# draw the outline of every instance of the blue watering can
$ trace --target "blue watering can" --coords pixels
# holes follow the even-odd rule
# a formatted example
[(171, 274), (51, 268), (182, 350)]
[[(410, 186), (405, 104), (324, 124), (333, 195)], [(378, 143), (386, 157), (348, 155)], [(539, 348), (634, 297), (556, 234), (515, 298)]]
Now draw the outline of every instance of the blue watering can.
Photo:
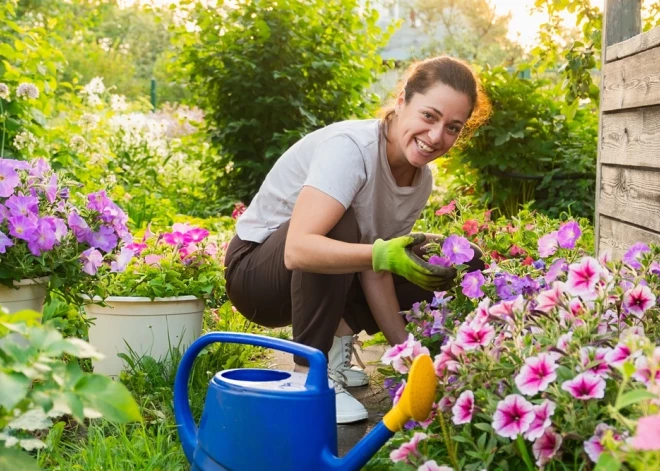
[[(428, 418), (435, 396), (437, 382), (432, 362), (428, 355), (418, 356), (413, 362), (406, 387), (399, 402), (386, 414), (381, 422), (342, 458), (337, 457), (337, 437), (335, 401), (335, 391), (329, 386), (326, 358), (319, 350), (286, 340), (251, 334), (223, 332), (214, 332), (202, 336), (192, 344), (183, 356), (176, 375), (174, 390), (174, 405), (176, 422), (185, 455), (192, 464), (191, 471), (296, 471), (359, 470), (411, 417), (419, 421)], [(277, 370), (259, 369), (231, 369), (217, 373), (210, 382), (200, 423), (198, 430), (192, 416), (187, 395), (190, 372), (195, 359), (201, 350), (213, 342), (227, 342), (259, 346), (279, 350), (301, 356), (308, 360), (310, 367), (308, 375)]]

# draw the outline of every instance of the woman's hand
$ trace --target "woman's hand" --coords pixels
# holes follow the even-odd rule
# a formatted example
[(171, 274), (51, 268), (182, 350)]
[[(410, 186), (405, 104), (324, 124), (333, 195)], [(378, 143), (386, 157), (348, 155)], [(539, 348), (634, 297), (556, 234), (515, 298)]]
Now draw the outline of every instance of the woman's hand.
[(407, 236), (402, 236), (386, 241), (379, 239), (374, 242), (372, 249), (372, 264), (374, 272), (387, 271), (401, 276), (420, 287), (429, 291), (440, 291), (449, 289), (452, 285), (456, 274), (456, 269), (430, 264), (413, 253), (413, 246), (424, 243), (426, 239), (424, 234), (415, 233)]

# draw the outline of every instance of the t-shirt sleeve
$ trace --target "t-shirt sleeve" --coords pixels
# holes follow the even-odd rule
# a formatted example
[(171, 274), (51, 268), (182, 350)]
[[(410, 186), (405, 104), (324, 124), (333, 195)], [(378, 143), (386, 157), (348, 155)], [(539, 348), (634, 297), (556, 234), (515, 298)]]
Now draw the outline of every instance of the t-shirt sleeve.
[(308, 172), (304, 185), (313, 187), (327, 194), (335, 199), (348, 209), (356, 196), (366, 181), (366, 169), (363, 155), (359, 146), (350, 137), (339, 135), (326, 140), (317, 147)]

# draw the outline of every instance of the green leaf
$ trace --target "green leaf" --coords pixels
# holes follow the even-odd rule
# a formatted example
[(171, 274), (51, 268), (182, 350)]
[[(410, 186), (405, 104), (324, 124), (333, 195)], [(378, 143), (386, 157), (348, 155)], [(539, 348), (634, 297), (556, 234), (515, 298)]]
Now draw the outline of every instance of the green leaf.
[(614, 407), (618, 410), (643, 401), (649, 399), (657, 398), (657, 395), (649, 391), (641, 389), (630, 391), (621, 396)]
[(599, 458), (594, 470), (595, 471), (618, 471), (620, 468), (620, 463), (611, 455), (607, 453), (602, 453)]
[(101, 413), (108, 421), (119, 423), (125, 423), (135, 421), (143, 421), (137, 404), (127, 389), (121, 382), (112, 380), (104, 375), (92, 374), (84, 377), (76, 384), (75, 391), (80, 397), (85, 405), (94, 409)]
[(25, 398), (28, 392), (30, 384), (30, 380), (24, 375), (20, 373), (12, 372), (8, 374), (0, 371), (0, 406), (4, 407), (5, 409), (10, 410), (17, 404)]
[(36, 461), (27, 454), (15, 448), (5, 448), (4, 446), (0, 446), (0, 471), (12, 471), (16, 470), (27, 471), (39, 471), (43, 469), (39, 467)]

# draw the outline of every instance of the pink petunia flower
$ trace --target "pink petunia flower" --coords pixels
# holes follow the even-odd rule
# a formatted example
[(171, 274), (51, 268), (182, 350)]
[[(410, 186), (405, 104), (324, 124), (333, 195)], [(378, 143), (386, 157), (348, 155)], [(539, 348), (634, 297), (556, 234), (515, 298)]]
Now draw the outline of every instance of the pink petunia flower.
[(148, 265), (152, 265), (156, 266), (160, 265), (160, 260), (165, 257), (161, 255), (153, 254), (149, 254), (144, 257), (144, 262)]
[(398, 372), (404, 374), (409, 371), (409, 367), (405, 360), (408, 359), (411, 361), (416, 357), (422, 354), (429, 354), (428, 348), (422, 346), (420, 342), (415, 340), (412, 333), (410, 333), (406, 342), (394, 346), (385, 351), (381, 360), (382, 363), (387, 365), (392, 364), (393, 368)]
[(451, 396), (444, 396), (438, 403), (438, 407), (441, 411), (446, 413), (450, 411), (455, 403), (455, 399)]
[(601, 271), (601, 267), (598, 261), (592, 257), (583, 257), (578, 263), (574, 263), (569, 266), (568, 278), (566, 284), (566, 289), (568, 293), (574, 296), (589, 295), (593, 294), (597, 283), (600, 279)]
[(538, 246), (539, 256), (543, 258), (548, 257), (552, 255), (557, 251), (558, 247), (558, 241), (557, 237), (559, 232), (555, 231), (545, 235), (538, 239)]
[(573, 331), (570, 331), (560, 336), (557, 342), (556, 347), (561, 350), (566, 351), (567, 351), (568, 348), (573, 336)]
[(537, 304), (536, 309), (547, 313), (557, 306), (561, 304), (561, 298), (564, 293), (565, 285), (561, 282), (555, 282), (550, 290), (543, 291), (538, 295), (537, 300)]
[(465, 232), (467, 236), (471, 236), (476, 235), (479, 231), (479, 224), (477, 220), (471, 219), (472, 220), (467, 220), (462, 226), (463, 231)]
[(128, 264), (135, 254), (130, 248), (123, 247), (120, 252), (115, 261), (111, 261), (111, 272), (115, 272), (120, 273), (125, 271)]
[(552, 263), (548, 269), (544, 278), (546, 283), (550, 284), (558, 278), (562, 274), (568, 270), (568, 264), (564, 258), (558, 258)]
[[(636, 369), (632, 376), (632, 378), (643, 383), (648, 386), (651, 384), (651, 368), (648, 357), (644, 356), (639, 356), (635, 361), (635, 367)], [(658, 382), (660, 379), (660, 369), (656, 367), (654, 382)], [(658, 349), (656, 347), (656, 352)]]
[(404, 461), (408, 462), (408, 456), (411, 454), (418, 455), (418, 451), (417, 449), (419, 442), (427, 438), (427, 434), (419, 432), (416, 432), (411, 440), (401, 445), (397, 450), (393, 450), (390, 454), (390, 459), (394, 462)]
[(187, 232), (187, 234), (191, 236), (192, 240), (192, 242), (197, 243), (198, 243), (205, 239), (209, 235), (209, 231), (205, 229), (197, 227), (194, 227)]
[(548, 428), (544, 432), (542, 436), (535, 441), (532, 447), (533, 454), (536, 459), (536, 465), (543, 469), (543, 466), (555, 457), (563, 441), (561, 435), (553, 430), (552, 428)]
[(457, 425), (463, 424), (471, 422), (472, 416), (474, 409), (474, 396), (472, 391), (468, 390), (461, 393), (452, 409), (453, 416), (452, 419), (453, 423)]
[(405, 389), (406, 385), (406, 380), (402, 380), (402, 381), (395, 393), (392, 399), (393, 403), (393, 405), (396, 405), (400, 400)]
[(507, 301), (503, 301), (489, 308), (489, 313), (494, 316), (504, 318), (512, 318), (515, 312), (522, 312), (525, 306), (524, 297), (520, 295), (513, 300)]
[(420, 466), (417, 471), (453, 471), (453, 468), (451, 468), (447, 466), (442, 465), (438, 465), (436, 461), (434, 460), (429, 460), (431, 461), (427, 461)]
[(456, 206), (456, 201), (452, 200), (450, 203), (445, 206), (442, 207), (435, 212), (435, 215), (438, 216), (449, 214), (453, 212), (455, 210)]
[(603, 378), (608, 378), (610, 370), (606, 357), (607, 355), (612, 349), (606, 347), (596, 348), (588, 346), (582, 348), (580, 354), (582, 367), (585, 368), (592, 363), (598, 363), (585, 371), (593, 373)]
[(534, 419), (530, 425), (529, 429), (524, 433), (524, 438), (530, 441), (533, 441), (542, 436), (545, 430), (551, 425), (551, 421), (550, 417), (554, 414), (556, 408), (556, 404), (546, 398), (541, 405), (533, 405), (533, 410), (535, 415)]
[(510, 249), (510, 252), (511, 256), (523, 256), (528, 255), (526, 251), (515, 244), (514, 243)]
[(585, 400), (603, 398), (606, 384), (603, 378), (591, 372), (581, 373), (571, 380), (564, 381), (561, 386), (562, 389), (568, 392), (577, 399)]
[(558, 245), (562, 248), (573, 249), (577, 240), (578, 240), (582, 233), (580, 228), (576, 221), (571, 221), (562, 225), (558, 231), (557, 235)]
[(551, 355), (543, 353), (535, 357), (527, 358), (520, 372), (514, 379), (515, 383), (522, 394), (532, 396), (546, 389), (550, 383), (556, 380), (556, 371), (558, 367), (555, 362), (555, 360)]
[(660, 415), (657, 414), (652, 416), (643, 417), (638, 420), (636, 433), (632, 440), (631, 446), (637, 450), (656, 451), (660, 450)]
[(513, 394), (508, 396), (503, 400), (499, 401), (493, 419), (492, 425), (494, 430), (498, 435), (514, 439), (528, 430), (535, 417), (533, 409), (533, 405), (520, 395)]
[(623, 306), (628, 309), (629, 312), (639, 317), (643, 316), (644, 312), (656, 305), (656, 297), (648, 286), (639, 285), (625, 292), (623, 298)]
[(456, 343), (464, 349), (467, 350), (473, 350), (480, 346), (485, 347), (491, 342), (495, 335), (495, 330), (493, 326), (487, 323), (484, 324), (477, 328), (474, 327), (469, 324), (464, 322), (458, 330), (456, 338)]
[(442, 248), (443, 253), (453, 264), (461, 264), (470, 261), (474, 256), (474, 252), (468, 240), (462, 237), (455, 235), (451, 235), (444, 240)]
[(617, 441), (621, 441), (621, 436), (615, 432), (613, 428), (603, 423), (599, 423), (596, 427), (594, 434), (590, 439), (584, 442), (584, 448), (591, 461), (595, 463), (597, 462), (600, 456), (604, 452), (604, 448), (602, 441), (607, 431), (611, 430), (613, 432), (613, 438)]
[(605, 357), (605, 361), (612, 366), (617, 367), (621, 367), (626, 360), (631, 356), (631, 352), (630, 348), (626, 345), (622, 343), (618, 343), (615, 347), (608, 352)]
[(180, 245), (182, 246), (192, 242), (192, 237), (187, 232), (185, 233), (177, 231), (172, 231), (174, 232), (166, 233), (162, 234), (163, 241), (169, 245)]

